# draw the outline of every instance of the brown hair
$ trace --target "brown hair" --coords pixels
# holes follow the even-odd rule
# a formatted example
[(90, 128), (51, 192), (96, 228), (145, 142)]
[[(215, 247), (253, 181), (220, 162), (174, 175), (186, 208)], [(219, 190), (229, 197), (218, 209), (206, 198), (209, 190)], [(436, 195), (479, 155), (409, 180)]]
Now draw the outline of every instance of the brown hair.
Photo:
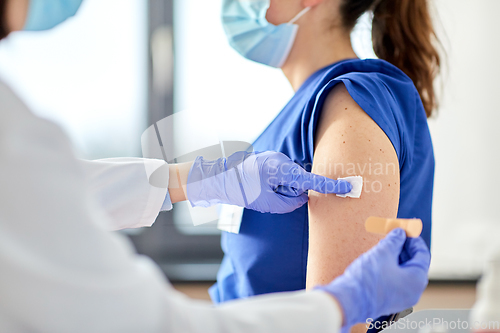
[(6, 25), (6, 6), (7, 0), (0, 0), (0, 40), (4, 38), (8, 35), (8, 31)]
[(369, 10), (373, 10), (373, 17), (372, 38), (375, 52), (378, 57), (391, 63), (399, 68), (412, 79), (421, 97), (427, 116), (430, 117), (437, 106), (437, 100), (434, 85), (434, 81), (440, 70), (441, 60), (439, 53), (435, 45), (439, 42), (434, 29), (428, 6), (428, 0), (341, 0), (341, 7), (342, 23), (345, 28), (352, 30), (360, 16)]

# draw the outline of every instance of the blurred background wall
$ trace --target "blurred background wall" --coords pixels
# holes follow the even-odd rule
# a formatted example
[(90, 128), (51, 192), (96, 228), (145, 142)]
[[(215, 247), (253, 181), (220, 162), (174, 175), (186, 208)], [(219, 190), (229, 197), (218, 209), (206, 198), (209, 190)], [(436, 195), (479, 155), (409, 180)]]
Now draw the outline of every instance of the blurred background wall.
[(500, 163), (500, 132), (497, 128), (500, 118), (500, 108), (498, 102), (500, 67), (498, 60), (500, 49), (499, 27), (496, 13), (500, 12), (500, 2), (493, 0), (468, 1), (464, 0), (436, 0), (436, 24), (448, 57), (448, 62), (442, 77), (442, 88), (441, 107), (435, 119), (430, 120), (431, 130), (435, 148), (436, 162), (433, 238), (433, 258), (431, 277), (438, 279), (474, 279), (478, 277), (489, 252), (494, 248), (500, 246), (500, 179), (497, 175)]

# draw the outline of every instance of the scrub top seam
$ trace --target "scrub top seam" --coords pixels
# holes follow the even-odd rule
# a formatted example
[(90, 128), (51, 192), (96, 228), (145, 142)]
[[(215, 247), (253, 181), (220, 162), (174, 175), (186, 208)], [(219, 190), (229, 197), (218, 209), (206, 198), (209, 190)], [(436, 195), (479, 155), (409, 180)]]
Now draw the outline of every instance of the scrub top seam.
[[(393, 139), (389, 135), (386, 130), (386, 128), (390, 128), (389, 124), (385, 120), (382, 116), (377, 120), (375, 119), (371, 112), (367, 111), (363, 106), (353, 94), (352, 90), (352, 86), (349, 86), (344, 83), (349, 94), (358, 105), (377, 125), (384, 133), (387, 138), (391, 143), (398, 157), (399, 170), (401, 171), (401, 167), (403, 162), (405, 162), (400, 159), (403, 155), (402, 149), (402, 142), (399, 142), (400, 150), (397, 149)], [(378, 109), (371, 103), (365, 99), (359, 94), (359, 99), (367, 104), (374, 112), (372, 113), (378, 113)], [(342, 79), (342, 81), (347, 80), (351, 83), (349, 79)], [(397, 120), (395, 122), (397, 127), (398, 125)], [(399, 129), (398, 127), (398, 131), (401, 132)]]
[[(340, 77), (331, 80), (321, 89), (316, 97), (314, 109), (315, 112), (313, 122), (315, 122), (312, 137), (312, 147), (315, 147), (315, 137), (317, 125), (319, 124), (319, 119), (323, 111), (323, 107), (317, 109), (317, 105), (320, 98), (326, 93), (325, 99), (329, 95), (335, 86), (336, 87), (339, 83), (343, 83), (352, 99), (357, 103), (360, 107), (377, 125), (384, 133), (390, 142), (398, 157), (399, 170), (401, 171), (402, 160), (400, 162), (401, 151), (398, 151), (393, 141), (384, 128), (388, 128), (390, 127), (385, 120), (381, 116), (379, 121), (375, 120), (371, 113), (366, 111), (362, 104), (366, 105), (367, 104), (371, 109), (376, 110), (372, 103), (371, 103), (365, 99), (360, 95), (354, 94), (351, 80), (347, 78), (340, 78)], [(314, 158), (315, 148), (313, 148), (312, 161)], [(357, 97), (364, 103), (360, 104)], [(355, 95), (358, 97), (353, 96)]]

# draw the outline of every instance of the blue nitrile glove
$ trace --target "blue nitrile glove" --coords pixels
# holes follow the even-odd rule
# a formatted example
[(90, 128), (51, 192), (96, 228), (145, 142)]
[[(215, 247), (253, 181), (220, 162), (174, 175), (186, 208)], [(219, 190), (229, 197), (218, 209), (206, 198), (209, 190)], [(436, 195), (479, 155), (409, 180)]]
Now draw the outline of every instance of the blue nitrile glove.
[[(428, 280), (427, 275), (430, 263), (430, 252), (422, 238), (406, 238), (405, 232), (401, 229), (395, 229), (376, 246), (353, 262), (346, 270), (344, 274), (328, 285), (316, 288), (327, 292), (337, 299), (344, 311), (344, 331), (357, 323), (365, 323), (368, 318), (375, 319), (383, 315), (387, 315), (399, 312), (414, 306), (427, 286)], [(406, 245), (404, 250), (407, 255), (406, 262), (400, 263), (400, 257), (406, 240)]]
[(304, 205), (308, 200), (307, 190), (312, 190), (322, 193), (328, 193), (345, 194), (351, 191), (352, 185), (346, 181), (338, 181), (310, 173), (306, 171), (283, 154), (275, 152), (252, 153), (244, 152), (238, 152), (227, 158), (223, 158), (213, 161), (205, 161), (201, 156), (195, 160), (188, 176), (187, 193), (188, 200), (195, 207), (209, 207), (216, 204), (228, 204), (243, 207), (265, 213), (286, 213), (291, 212)]

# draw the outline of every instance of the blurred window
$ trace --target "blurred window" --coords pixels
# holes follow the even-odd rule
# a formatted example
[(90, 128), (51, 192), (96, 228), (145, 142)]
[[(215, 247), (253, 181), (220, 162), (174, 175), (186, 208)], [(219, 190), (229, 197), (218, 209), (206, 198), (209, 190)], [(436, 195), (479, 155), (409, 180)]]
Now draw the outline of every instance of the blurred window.
[(147, 124), (147, 58), (148, 54), (147, 39), (147, 0), (86, 0), (76, 16), (51, 31), (43, 32), (16, 32), (0, 43), (0, 77), (12, 87), (36, 114), (50, 119), (62, 125), (68, 133), (84, 158), (94, 158), (124, 156), (141, 156), (140, 137)]

